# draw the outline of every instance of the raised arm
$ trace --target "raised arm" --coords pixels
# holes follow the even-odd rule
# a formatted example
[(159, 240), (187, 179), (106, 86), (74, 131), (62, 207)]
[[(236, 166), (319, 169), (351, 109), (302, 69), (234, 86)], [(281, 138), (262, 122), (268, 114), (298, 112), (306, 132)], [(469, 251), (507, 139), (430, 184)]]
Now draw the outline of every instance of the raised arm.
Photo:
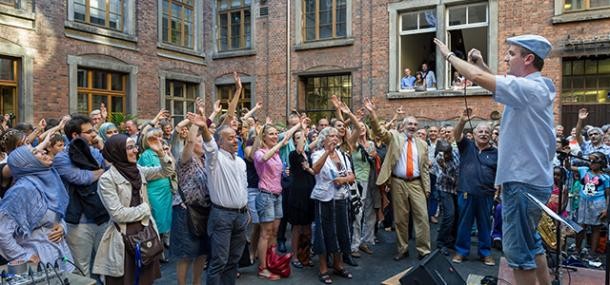
[(45, 119), (41, 119), (38, 124), (37, 126), (31, 134), (27, 136), (25, 142), (26, 144), (30, 144), (35, 140), (38, 135), (42, 134), (43, 131), (46, 126), (46, 121)]
[(589, 114), (587, 109), (582, 107), (579, 111), (578, 116), (578, 120), (575, 129), (575, 138), (579, 145), (583, 143), (582, 131), (584, 122), (587, 118)]
[(352, 151), (357, 148), (356, 147), (357, 141), (361, 133), (361, 131), (359, 125), (359, 121), (358, 119), (350, 110), (345, 104), (341, 102), (341, 112), (346, 114), (349, 118), (351, 123), (352, 129), (352, 130), (347, 139), (347, 142), (349, 146)]
[(460, 142), (462, 140), (463, 136), (463, 132), (465, 124), (472, 112), (473, 111), (469, 108), (464, 110), (460, 117), (458, 122), (453, 131), (453, 136), (456, 142)]
[(256, 111), (262, 108), (262, 104), (261, 102), (257, 102), (255, 106), (242, 117), (241, 118), (242, 121), (244, 121), (251, 117)]
[(301, 128), (301, 124), (297, 124), (284, 133), (284, 138), (263, 155), (262, 160), (266, 161), (273, 157), (274, 154), (279, 151), (280, 148), (284, 146), (289, 142), (292, 137), (292, 136), (297, 130)]
[(209, 130), (207, 126), (207, 119), (203, 116), (193, 113), (189, 112), (188, 114), (187, 112), (187, 119), (194, 125), (198, 126), (202, 133), (203, 140), (206, 142), (210, 142), (212, 139), (212, 135)]
[(214, 103), (213, 107), (213, 111), (209, 116), (208, 118), (212, 121), (214, 121), (217, 115), (222, 112), (221, 100), (216, 100)]
[(337, 97), (336, 95), (332, 95), (331, 98), (331, 102), (333, 105), (334, 106), (337, 118), (338, 119), (344, 122), (345, 121), (342, 114), (341, 109), (341, 102)]
[(191, 124), (186, 142), (180, 159), (183, 162), (189, 161), (192, 157), (195, 143), (195, 139), (197, 138), (197, 134), (199, 130), (198, 126), (194, 124)]
[(326, 141), (324, 145), (325, 150), (319, 159), (318, 159), (314, 162), (312, 167), (311, 167), (314, 173), (315, 174), (319, 174), (326, 161), (326, 160), (330, 154), (331, 153), (336, 150), (335, 149), (336, 145), (329, 141)]
[(368, 98), (366, 98), (364, 102), (364, 106), (367, 111), (369, 112), (369, 116), (373, 133), (379, 137), (380, 137), (382, 141), (386, 144), (390, 142), (392, 136), (390, 132), (383, 126), (380, 125), (378, 119), (375, 109), (375, 106), (372, 101)]
[(229, 101), (227, 114), (224, 120), (221, 124), (229, 124), (231, 121), (235, 116), (236, 111), (239, 100), (242, 90), (242, 85), (241, 80), (238, 73), (237, 72), (233, 72), (233, 77), (235, 82), (235, 86), (236, 88), (234, 93), (233, 96), (230, 101)]

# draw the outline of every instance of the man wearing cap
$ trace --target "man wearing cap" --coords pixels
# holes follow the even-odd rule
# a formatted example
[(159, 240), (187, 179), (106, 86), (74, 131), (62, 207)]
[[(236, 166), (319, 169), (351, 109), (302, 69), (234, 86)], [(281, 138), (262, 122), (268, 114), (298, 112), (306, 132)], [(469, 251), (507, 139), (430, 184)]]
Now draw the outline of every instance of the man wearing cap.
[(610, 146), (603, 143), (603, 139), (604, 133), (602, 129), (598, 127), (591, 127), (586, 131), (589, 138), (589, 140), (584, 140), (582, 135), (583, 123), (588, 117), (589, 114), (586, 108), (581, 108), (579, 111), (577, 125), (576, 123), (575, 138), (582, 150), (583, 155), (587, 156), (594, 152), (600, 152), (606, 155), (609, 162), (610, 160)]
[(553, 101), (556, 95), (555, 88), (551, 79), (541, 76), (544, 60), (552, 49), (550, 42), (543, 37), (536, 35), (523, 35), (506, 39), (509, 47), (504, 60), (507, 65), (508, 75), (494, 75), (483, 61), (480, 51), (474, 49), (469, 52), (467, 62), (455, 56), (444, 43), (437, 39), (434, 41), (442, 55), (456, 70), (470, 80), (493, 93), (494, 100), (505, 105), (501, 128), (503, 138), (511, 138), (510, 145), (500, 140), (498, 150), (498, 165), (495, 185), (502, 185), (503, 229), (503, 250), (508, 263), (513, 269), (516, 284), (550, 284), (550, 277), (545, 254), (539, 234), (536, 229), (542, 212), (525, 196), (529, 193), (544, 203), (549, 199), (553, 184), (552, 160), (555, 150), (555, 138), (553, 126)]

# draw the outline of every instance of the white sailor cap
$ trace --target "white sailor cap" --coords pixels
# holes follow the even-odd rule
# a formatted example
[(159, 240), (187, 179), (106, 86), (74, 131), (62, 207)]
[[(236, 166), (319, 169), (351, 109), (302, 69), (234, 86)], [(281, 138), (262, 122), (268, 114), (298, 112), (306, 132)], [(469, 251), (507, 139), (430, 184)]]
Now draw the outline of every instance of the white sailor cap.
[(536, 55), (543, 59), (545, 59), (551, 51), (552, 47), (551, 43), (545, 38), (538, 35), (534, 35), (528, 34), (526, 35), (522, 35), (508, 38), (507, 41), (510, 44), (517, 45), (525, 48), (531, 51)]

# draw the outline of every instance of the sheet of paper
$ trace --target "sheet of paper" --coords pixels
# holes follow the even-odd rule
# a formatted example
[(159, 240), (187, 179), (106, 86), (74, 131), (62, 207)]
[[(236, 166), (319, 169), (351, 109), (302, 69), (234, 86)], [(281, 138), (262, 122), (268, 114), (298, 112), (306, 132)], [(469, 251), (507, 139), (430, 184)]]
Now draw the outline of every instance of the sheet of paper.
[(529, 193), (526, 193), (527, 197), (532, 201), (534, 202), (534, 204), (540, 208), (549, 215), (552, 219), (557, 220), (564, 224), (577, 233), (581, 231), (582, 227), (576, 223), (570, 220), (567, 220), (561, 217), (556, 213), (539, 200)]

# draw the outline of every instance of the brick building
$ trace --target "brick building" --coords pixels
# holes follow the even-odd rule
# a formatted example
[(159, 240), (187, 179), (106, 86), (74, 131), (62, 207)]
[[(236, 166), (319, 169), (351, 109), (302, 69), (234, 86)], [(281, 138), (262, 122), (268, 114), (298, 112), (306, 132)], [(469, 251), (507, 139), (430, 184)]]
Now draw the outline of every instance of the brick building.
[[(168, 108), (178, 118), (191, 107), (195, 96), (205, 96), (208, 102), (218, 99), (226, 100), (233, 90), (232, 71), (239, 71), (245, 87), (241, 102), (245, 108), (262, 101), (264, 114), (281, 120), (291, 108), (307, 112), (315, 118), (331, 115), (328, 97), (334, 93), (355, 109), (360, 107), (365, 96), (374, 98), (383, 114), (388, 117), (400, 104), (426, 124), (438, 124), (455, 119), (464, 107), (463, 88), (453, 88), (451, 67), (436, 54), (432, 41), (434, 37), (447, 41), (455, 52), (464, 54), (473, 47), (481, 50), (492, 70), (506, 71), (501, 61), (506, 49), (504, 39), (512, 34), (537, 33), (550, 39), (554, 46), (554, 51), (543, 72), (555, 81), (561, 96), (556, 102), (557, 119), (569, 126), (578, 108), (585, 104), (597, 114), (592, 120), (596, 123), (608, 121), (607, 95), (610, 82), (610, 24), (610, 0), (547, 0), (536, 3), (515, 0), (503, 1), (423, 0), (403, 1), (381, 0), (207, 0), (54, 0), (50, 1), (0, 0), (0, 85), (2, 97), (0, 111), (16, 113), (21, 121), (55, 116), (68, 112), (87, 112), (103, 101), (111, 106), (111, 111), (136, 114), (141, 118), (150, 118), (161, 107)], [(424, 62), (436, 76), (436, 87), (423, 91), (400, 88), (403, 69), (419, 70)], [(479, 119), (487, 119), (492, 110), (502, 110), (486, 90), (470, 85), (466, 90), (468, 104)]]

